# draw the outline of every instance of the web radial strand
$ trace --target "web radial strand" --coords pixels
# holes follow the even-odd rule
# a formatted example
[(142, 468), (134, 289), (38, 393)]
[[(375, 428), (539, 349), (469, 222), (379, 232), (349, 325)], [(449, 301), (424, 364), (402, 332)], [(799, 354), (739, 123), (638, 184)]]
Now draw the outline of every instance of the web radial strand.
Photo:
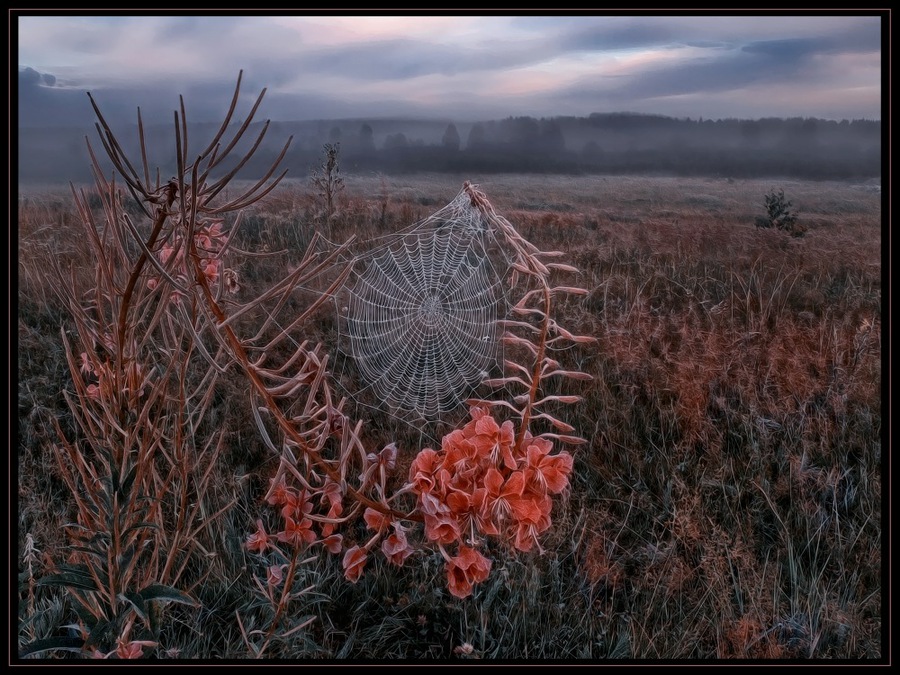
[[(392, 408), (417, 414), (424, 419), (435, 419), (457, 408), (495, 362), (497, 352), (496, 327), (500, 302), (499, 279), (486, 252), (484, 243), (485, 229), (478, 213), (457, 200), (401, 239), (370, 257), (350, 288), (346, 322), (351, 354), (365, 383), (383, 403)], [(446, 215), (451, 207), (453, 217)]]

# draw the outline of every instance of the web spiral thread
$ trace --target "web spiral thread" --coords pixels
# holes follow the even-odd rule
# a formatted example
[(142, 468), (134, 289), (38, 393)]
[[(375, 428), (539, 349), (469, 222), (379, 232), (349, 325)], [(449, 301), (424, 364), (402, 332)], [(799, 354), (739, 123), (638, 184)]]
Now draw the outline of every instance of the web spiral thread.
[(498, 350), (496, 328), (502, 301), (501, 280), (487, 251), (490, 231), (482, 216), (463, 192), (451, 203), (427, 219), (360, 258), (349, 283), (344, 313), (349, 353), (357, 365), (364, 389), (370, 389), (383, 407), (412, 414), (425, 420), (435, 420), (458, 408), (496, 362)]

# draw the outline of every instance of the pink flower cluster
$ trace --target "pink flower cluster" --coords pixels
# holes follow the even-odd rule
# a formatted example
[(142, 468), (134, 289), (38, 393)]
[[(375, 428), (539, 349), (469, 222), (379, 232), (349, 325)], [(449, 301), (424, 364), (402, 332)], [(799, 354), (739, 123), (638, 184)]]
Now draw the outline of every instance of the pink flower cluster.
[(88, 651), (92, 659), (107, 659), (114, 658), (126, 660), (140, 659), (143, 655), (144, 646), (155, 647), (157, 643), (153, 641), (127, 641), (120, 638), (117, 641), (115, 650), (105, 653), (94, 647)]
[[(198, 223), (194, 238), (196, 246), (202, 273), (210, 285), (214, 284), (219, 278), (222, 267), (222, 260), (219, 256), (223, 244), (224, 234), (222, 229), (223, 221), (219, 220), (206, 220)], [(186, 247), (183, 240), (178, 234), (174, 234), (171, 240), (165, 242), (158, 253), (158, 259), (168, 270), (177, 269), (183, 264)], [(238, 289), (236, 275), (226, 273), (226, 288), (230, 291)], [(152, 290), (159, 286), (160, 277), (151, 277), (147, 283), (147, 287)], [(173, 275), (180, 283), (187, 285), (186, 275), (177, 273)], [(176, 302), (180, 299), (181, 293), (175, 289), (170, 296), (170, 300)]]
[[(538, 538), (551, 524), (552, 494), (560, 494), (567, 486), (574, 461), (566, 451), (553, 454), (551, 441), (525, 433), (517, 445), (512, 421), (499, 425), (485, 409), (477, 407), (471, 409), (471, 422), (443, 437), (440, 452), (427, 448), (418, 453), (409, 470), (409, 481), (402, 490), (416, 494), (418, 510), (424, 521), (424, 539), (436, 545), (444, 557), (449, 591), (456, 597), (465, 598), (472, 594), (474, 585), (487, 579), (493, 563), (478, 550), (484, 536), (498, 537), (524, 553), (540, 546)], [(274, 480), (266, 501), (281, 510), (284, 526), (275, 536), (267, 533), (260, 519), (246, 543), (248, 549), (263, 554), (279, 542), (300, 548), (321, 542), (333, 554), (344, 552), (342, 562), (345, 578), (354, 583), (362, 577), (371, 550), (380, 542), (381, 551), (390, 563), (401, 567), (415, 550), (408, 537), (408, 529), (385, 509), (366, 508), (362, 517), (373, 535), (362, 545), (356, 544), (344, 550), (342, 535), (334, 533), (335, 523), (342, 521), (342, 495), (338, 485), (326, 478), (322, 488), (297, 490), (288, 486), (282, 478)], [(377, 455), (369, 453), (360, 481), (364, 487), (374, 482), (383, 496), (388, 473), (395, 467), (397, 449), (392, 443)], [(269, 585), (281, 582), (281, 566), (269, 570)], [(449, 546), (457, 546), (456, 556), (446, 552)]]
[[(338, 485), (327, 478), (322, 488), (313, 495), (306, 489), (297, 489), (287, 485), (282, 477), (273, 480), (266, 499), (270, 505), (279, 508), (283, 524), (281, 530), (274, 534), (267, 533), (261, 519), (257, 520), (257, 530), (247, 537), (246, 543), (247, 549), (261, 554), (276, 546), (276, 541), (298, 549), (315, 544), (322, 544), (329, 552), (337, 554), (341, 551), (343, 538), (341, 534), (335, 532), (334, 520), (339, 519), (343, 511), (342, 494)], [(278, 571), (270, 570), (271, 575), (278, 575)]]
[[(364, 512), (363, 517), (369, 530), (374, 531), (374, 535), (363, 546), (355, 545), (346, 551), (342, 561), (345, 577), (352, 582), (357, 582), (363, 573), (368, 557), (368, 553), (380, 540), (382, 552), (389, 562), (400, 567), (414, 551), (407, 537), (407, 528), (397, 521), (368, 506)], [(395, 444), (389, 444), (377, 455), (370, 453), (366, 457), (367, 467), (360, 477), (361, 483), (365, 485), (377, 477), (381, 486), (385, 484), (387, 473), (395, 467), (397, 451)]]
[[(113, 398), (116, 392), (115, 375), (108, 360), (103, 360), (95, 353), (81, 352), (79, 369), (83, 375), (86, 385), (85, 392), (88, 398), (96, 400)], [(123, 374), (124, 379), (121, 384), (120, 388), (122, 392), (127, 393), (135, 392), (140, 398), (144, 395), (147, 382), (145, 370), (140, 363), (134, 360), (127, 360), (125, 366)], [(110, 345), (104, 344), (106, 349), (112, 351), (110, 338)]]
[(526, 433), (520, 446), (516, 448), (513, 422), (507, 421), (500, 426), (486, 410), (476, 407), (471, 410), (472, 420), (461, 429), (452, 432), (443, 438), (440, 452), (427, 448), (421, 451), (410, 468), (409, 479), (412, 489), (418, 496), (419, 507), (424, 517), (426, 538), (442, 547), (453, 544), (460, 544), (458, 556), (452, 558), (445, 554), (450, 592), (461, 598), (471, 595), (473, 584), (483, 581), (489, 574), (491, 563), (474, 548), (480, 543), (479, 535), (500, 537), (522, 551), (530, 551), (538, 542), (538, 536), (551, 525), (551, 494), (558, 494), (566, 488), (573, 463), (572, 456), (564, 451), (551, 456), (552, 442), (543, 438), (535, 438)]

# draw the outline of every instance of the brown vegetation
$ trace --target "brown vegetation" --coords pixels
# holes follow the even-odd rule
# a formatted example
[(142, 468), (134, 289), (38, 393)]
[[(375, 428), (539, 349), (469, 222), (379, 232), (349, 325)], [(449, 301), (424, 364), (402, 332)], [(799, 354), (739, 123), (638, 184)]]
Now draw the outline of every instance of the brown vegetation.
[[(566, 251), (589, 295), (568, 299), (560, 312), (568, 327), (599, 342), (572, 346), (567, 356), (594, 380), (563, 383), (546, 394), (578, 394), (584, 398), (564, 416), (589, 443), (577, 448), (568, 499), (556, 506), (542, 555), (492, 550), (493, 573), (472, 598), (457, 601), (444, 588), (441, 556), (421, 555), (400, 570), (383, 564), (350, 586), (336, 561), (326, 554), (295, 562), (299, 593), (290, 603), (293, 631), (266, 654), (286, 658), (624, 658), (628, 659), (787, 658), (874, 659), (882, 657), (881, 211), (879, 197), (851, 184), (780, 182), (809, 226), (803, 239), (752, 225), (772, 181), (738, 181), (498, 176), (481, 182), (497, 210), (536, 246)], [(77, 500), (78, 465), (55, 464), (47, 448), (90, 429), (61, 395), (88, 397), (71, 379), (67, 359), (83, 350), (64, 346), (91, 333), (53, 284), (96, 290), (95, 261), (69, 194), (45, 192), (24, 195), (19, 204), (19, 376), (19, 645), (69, 634), (73, 605), (57, 588), (34, 585), (69, 554), (62, 527), (92, 510)], [(243, 545), (256, 520), (272, 515), (263, 499), (278, 462), (257, 434), (245, 386), (232, 377), (218, 377), (195, 425), (216, 443), (157, 458), (145, 486), (175, 476), (174, 499), (150, 514), (165, 531), (137, 528), (137, 536), (174, 556), (149, 573), (191, 592), (198, 605), (167, 605), (155, 654), (163, 657), (230, 658), (249, 655), (241, 635), (270, 627), (271, 607), (261, 601), (253, 576), (265, 568)], [(286, 183), (246, 211), (236, 245), (272, 255), (244, 258), (233, 266), (247, 294), (266, 287), (295, 266), (309, 246), (320, 208), (318, 195), (305, 183)], [(390, 179), (344, 175), (345, 188), (329, 222), (332, 241), (366, 240), (403, 228), (451, 200), (464, 180), (430, 177)], [(417, 431), (388, 416), (368, 420), (372, 449), (396, 440), (404, 470), (420, 447)], [(167, 373), (174, 395), (158, 425), (140, 417), (148, 433), (170, 437), (185, 421), (177, 393), (203, 375)], [(193, 538), (187, 551), (171, 540), (183, 509), (203, 511), (203, 530), (182, 529)], [(333, 322), (325, 313), (304, 338), (334, 345)], [(75, 271), (66, 281), (44, 273), (55, 268)], [(84, 193), (85, 205), (103, 206), (103, 196)], [(189, 335), (173, 335), (171, 344), (190, 345)]]

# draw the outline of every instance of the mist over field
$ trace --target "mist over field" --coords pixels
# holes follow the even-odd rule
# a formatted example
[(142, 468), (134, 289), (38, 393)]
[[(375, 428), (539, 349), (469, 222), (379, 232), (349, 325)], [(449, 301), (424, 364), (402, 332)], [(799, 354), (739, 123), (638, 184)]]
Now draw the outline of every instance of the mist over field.
[[(247, 178), (258, 177), (279, 153), (289, 137), (293, 139), (282, 164), (295, 177), (305, 176), (318, 163), (325, 143), (340, 144), (343, 169), (350, 172), (381, 172), (392, 174), (427, 172), (617, 174), (698, 175), (729, 177), (783, 176), (797, 178), (863, 180), (880, 178), (882, 138), (881, 121), (869, 120), (836, 121), (812, 118), (720, 119), (686, 119), (630, 113), (594, 114), (587, 117), (516, 117), (467, 123), (450, 120), (356, 118), (352, 119), (272, 122), (246, 170)], [(56, 127), (22, 127), (19, 134), (19, 179), (21, 183), (51, 183), (90, 180), (86, 135), (97, 149), (100, 145), (95, 131), (87, 125), (82, 128)], [(159, 125), (146, 128), (150, 161), (165, 173), (174, 173), (174, 151), (164, 141), (172, 129)], [(135, 123), (119, 124), (115, 127), (124, 145), (136, 153), (138, 135)], [(211, 124), (191, 124), (188, 137), (200, 145), (213, 136), (217, 127)], [(254, 123), (252, 139), (245, 139), (245, 148), (262, 130), (262, 123)]]
[(19, 69), (13, 92), (18, 118), (19, 181), (33, 183), (90, 179), (84, 136), (96, 139), (89, 91), (121, 141), (136, 149), (137, 108), (148, 131), (150, 160), (171, 174), (173, 154), (166, 142), (182, 94), (192, 142), (210, 138), (230, 105), (238, 73), (243, 75), (237, 110), (248, 110), (263, 88), (267, 92), (255, 119), (273, 121), (248, 169), (257, 174), (275, 157), (288, 137), (294, 137), (283, 164), (295, 178), (306, 175), (319, 159), (324, 143), (340, 143), (343, 170), (393, 173), (432, 172), (650, 173), (667, 175), (774, 176), (854, 180), (878, 178), (881, 170), (882, 73), (884, 17), (876, 14), (831, 16), (773, 13), (769, 16), (330, 16), (21, 16), (17, 24)]

